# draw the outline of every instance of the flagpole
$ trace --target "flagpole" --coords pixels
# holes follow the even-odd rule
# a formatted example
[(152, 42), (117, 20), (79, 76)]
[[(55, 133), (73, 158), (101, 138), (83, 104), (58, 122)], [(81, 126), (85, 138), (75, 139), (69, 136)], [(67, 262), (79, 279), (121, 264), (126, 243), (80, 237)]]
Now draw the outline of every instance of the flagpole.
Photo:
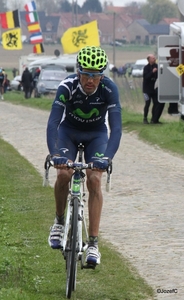
[[(35, 0), (36, 8), (36, 10), (37, 14), (40, 27), (40, 31), (42, 35), (43, 38), (43, 36), (42, 31), (40, 23), (39, 16), (37, 8), (37, 4)], [(44, 42), (42, 42), (43, 46), (43, 49), (45, 49), (45, 47)], [(41, 53), (42, 55), (44, 54), (42, 53)], [(45, 55), (45, 50), (44, 53)], [(44, 39), (42, 40), (44, 41)], [(37, 54), (38, 56), (38, 53)]]
[(78, 26), (78, 4), (77, 0), (76, 1), (76, 26)]

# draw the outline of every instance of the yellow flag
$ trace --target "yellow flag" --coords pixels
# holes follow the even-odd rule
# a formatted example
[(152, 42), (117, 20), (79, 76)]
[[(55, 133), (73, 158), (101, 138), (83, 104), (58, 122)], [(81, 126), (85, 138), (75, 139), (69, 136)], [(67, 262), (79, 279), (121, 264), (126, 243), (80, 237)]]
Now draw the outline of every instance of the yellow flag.
[(61, 39), (61, 43), (63, 48), (63, 52), (69, 54), (78, 52), (80, 49), (86, 46), (100, 46), (99, 36), (97, 24), (97, 21), (92, 21), (92, 22), (82, 25), (83, 26), (69, 28), (63, 35)]
[(18, 50), (22, 49), (21, 31), (21, 29), (19, 28), (14, 28), (14, 29), (7, 31), (2, 34), (2, 45), (4, 49), (9, 50)]

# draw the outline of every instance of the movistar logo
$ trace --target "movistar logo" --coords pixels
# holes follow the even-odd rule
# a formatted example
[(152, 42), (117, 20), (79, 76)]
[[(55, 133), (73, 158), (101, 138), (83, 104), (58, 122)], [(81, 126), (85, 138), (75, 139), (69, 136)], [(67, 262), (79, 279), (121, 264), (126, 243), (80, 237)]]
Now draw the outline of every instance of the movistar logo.
[(65, 103), (67, 100), (66, 98), (65, 100), (65, 97), (62, 93), (59, 97), (60, 100)]
[(98, 116), (99, 114), (99, 110), (95, 108), (94, 108), (88, 113), (84, 113), (81, 109), (77, 108), (77, 109), (73, 111), (74, 116), (75, 115), (79, 115), (78, 116), (85, 119), (89, 119), (90, 118), (94, 115)]
[(97, 152), (95, 153), (95, 157), (103, 157), (104, 155), (102, 152), (101, 154)]

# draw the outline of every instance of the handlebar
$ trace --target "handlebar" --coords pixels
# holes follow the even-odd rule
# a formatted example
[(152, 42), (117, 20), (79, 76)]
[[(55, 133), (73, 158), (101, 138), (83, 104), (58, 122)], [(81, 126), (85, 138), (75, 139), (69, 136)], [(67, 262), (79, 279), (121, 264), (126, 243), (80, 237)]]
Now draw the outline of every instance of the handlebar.
[[(79, 170), (89, 169), (93, 169), (93, 163), (74, 162), (73, 162), (67, 162), (66, 165), (67, 168), (75, 170)], [(48, 186), (49, 184), (49, 170), (51, 166), (54, 167), (54, 163), (50, 154), (48, 155), (47, 156), (44, 164), (45, 174), (43, 184), (43, 186)], [(109, 191), (110, 189), (110, 179), (112, 172), (112, 162), (108, 167), (106, 171), (107, 173), (106, 191)]]

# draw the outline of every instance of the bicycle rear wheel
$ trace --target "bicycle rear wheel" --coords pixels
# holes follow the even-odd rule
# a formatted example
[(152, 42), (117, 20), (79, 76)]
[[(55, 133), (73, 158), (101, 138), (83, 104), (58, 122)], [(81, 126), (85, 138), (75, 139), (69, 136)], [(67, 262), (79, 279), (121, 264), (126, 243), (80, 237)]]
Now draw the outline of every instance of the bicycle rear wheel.
[(66, 283), (66, 296), (69, 300), (71, 297), (72, 292), (75, 288), (76, 284), (77, 261), (77, 235), (78, 225), (77, 227), (78, 219), (78, 198), (74, 198), (73, 201), (73, 207), (71, 219), (71, 226), (69, 231), (68, 242), (68, 251), (66, 257), (67, 276)]

